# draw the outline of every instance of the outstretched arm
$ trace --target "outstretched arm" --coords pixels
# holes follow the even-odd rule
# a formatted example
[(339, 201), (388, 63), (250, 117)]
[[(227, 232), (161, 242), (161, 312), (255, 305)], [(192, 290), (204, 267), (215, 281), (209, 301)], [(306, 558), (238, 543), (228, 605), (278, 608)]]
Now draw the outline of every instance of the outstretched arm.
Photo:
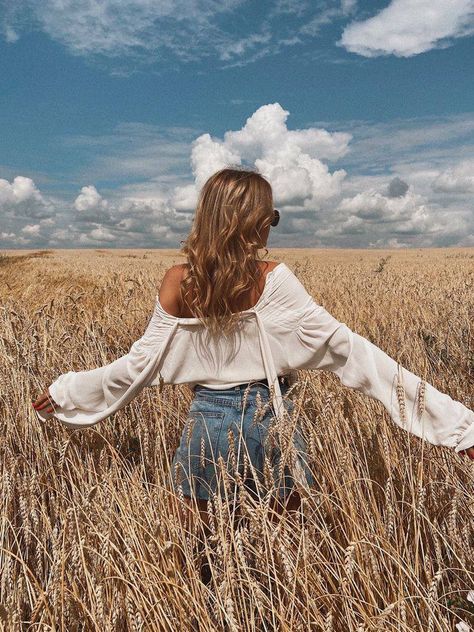
[[(53, 415), (66, 425), (73, 427), (86, 427), (94, 424), (120, 409), (135, 397), (144, 386), (155, 385), (160, 377), (158, 365), (173, 333), (173, 328), (162, 320), (160, 312), (155, 304), (155, 309), (141, 338), (134, 342), (127, 354), (104, 366), (84, 371), (70, 371), (59, 376), (33, 404), (40, 419), (44, 420)], [(170, 311), (176, 308), (170, 303), (179, 280), (180, 266), (174, 266), (164, 273), (159, 292), (160, 302), (164, 301)]]
[[(133, 344), (127, 354), (104, 366), (84, 371), (70, 371), (59, 376), (38, 400), (41, 407), (35, 409), (39, 418), (44, 421), (53, 415), (67, 426), (79, 428), (93, 425), (117, 411), (131, 401), (144, 387), (158, 384), (162, 381), (159, 369), (165, 352), (176, 328), (163, 322), (160, 314), (156, 309), (143, 336)], [(53, 405), (49, 402), (51, 397)]]
[(433, 444), (451, 447), (457, 452), (467, 451), (470, 457), (474, 459), (474, 412), (448, 395), (441, 392), (405, 368), (370, 341), (353, 331), (344, 323), (338, 321), (306, 293), (304, 313), (296, 332), (302, 362), (296, 368), (318, 369), (329, 370), (335, 373), (343, 384), (383, 403), (395, 423), (404, 429)]
[[(127, 354), (106, 365), (94, 369), (75, 372), (69, 371), (59, 376), (35, 402), (35, 410), (47, 413), (53, 412), (57, 408), (66, 411), (79, 410), (91, 412), (103, 411), (110, 405), (130, 386), (146, 365), (148, 355), (147, 350), (140, 339), (134, 343)], [(52, 400), (52, 405), (48, 402)]]

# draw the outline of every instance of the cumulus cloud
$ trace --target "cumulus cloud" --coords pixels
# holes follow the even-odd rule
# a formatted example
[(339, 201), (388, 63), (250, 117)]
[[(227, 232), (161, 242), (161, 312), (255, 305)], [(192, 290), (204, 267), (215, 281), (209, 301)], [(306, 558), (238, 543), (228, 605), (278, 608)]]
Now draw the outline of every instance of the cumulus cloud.
[(76, 242), (78, 235), (71, 227), (67, 228), (59, 228), (55, 230), (51, 233), (49, 238), (51, 245), (66, 246), (67, 244), (72, 245)]
[(80, 212), (107, 208), (108, 204), (97, 191), (93, 185), (82, 187), (81, 192), (76, 199), (73, 206)]
[(197, 192), (212, 174), (223, 167), (231, 165), (252, 164), (268, 179), (272, 186), (275, 204), (291, 206), (297, 204), (305, 206), (318, 207), (325, 201), (337, 195), (340, 191), (342, 181), (347, 174), (343, 169), (330, 172), (323, 159), (338, 159), (346, 154), (351, 135), (347, 133), (337, 132), (331, 133), (324, 129), (312, 128), (293, 130), (287, 129), (286, 120), (290, 112), (283, 109), (278, 102), (259, 107), (247, 120), (244, 126), (239, 130), (225, 132), (223, 140), (214, 139), (207, 133), (198, 137), (192, 144), (191, 163), (195, 181), (195, 192), (188, 186), (184, 191), (178, 186), (175, 191), (175, 199), (195, 199)]
[[(162, 183), (154, 179), (144, 183), (128, 184), (105, 196), (92, 184), (83, 186), (71, 205), (74, 213), (68, 228), (56, 227), (52, 235), (56, 243), (71, 241), (71, 237), (83, 245), (98, 243), (124, 245), (136, 239), (141, 245), (177, 247), (179, 242), (190, 228), (200, 189), (209, 176), (219, 169), (231, 165), (244, 165), (258, 169), (272, 184), (275, 202), (298, 221), (298, 212), (311, 216), (324, 202), (337, 197), (341, 192), (341, 185), (347, 173), (343, 170), (330, 171), (325, 161), (341, 159), (347, 152), (351, 134), (341, 132), (330, 132), (323, 128), (311, 127), (305, 129), (289, 130), (286, 123), (289, 113), (276, 102), (257, 109), (239, 130), (228, 130), (220, 140), (207, 133), (199, 134), (191, 144), (189, 158), (194, 182), (174, 185), (172, 177), (162, 175)], [(128, 131), (139, 134), (141, 139), (153, 138), (154, 130), (145, 130), (139, 126)], [(143, 155), (156, 163), (156, 156), (142, 147)], [(287, 220), (288, 232), (296, 232), (298, 227)], [(110, 139), (103, 139), (104, 145), (110, 147), (114, 142)], [(88, 140), (82, 137), (81, 143), (88, 144)], [(157, 145), (155, 153), (160, 153)]]
[(341, 237), (360, 238), (365, 241), (366, 246), (373, 247), (406, 247), (412, 245), (428, 245), (435, 235), (440, 235), (448, 226), (448, 217), (441, 221), (436, 218), (424, 197), (409, 191), (400, 196), (391, 197), (373, 189), (360, 192), (351, 198), (344, 198), (339, 204), (336, 211), (341, 218), (336, 231)]
[(40, 228), (49, 225), (54, 225), (56, 217), (56, 208), (54, 199), (42, 194), (31, 178), (23, 176), (16, 176), (10, 181), (0, 178), (0, 225), (2, 229), (0, 233), (0, 241), (4, 244), (13, 248), (30, 245), (36, 241), (44, 239)]
[(28, 235), (33, 236), (38, 236), (40, 232), (40, 224), (30, 225), (31, 224), (27, 225), (22, 228), (22, 232)]
[(8, 233), (3, 231), (0, 234), (0, 239), (5, 240), (11, 240), (13, 241), (16, 237), (15, 233), (11, 232), (12, 233)]
[[(256, 168), (272, 183), (275, 205), (283, 209), (282, 221), (270, 238), (273, 246), (295, 245), (310, 247), (389, 247), (470, 245), (474, 237), (474, 215), (467, 196), (473, 192), (474, 163), (471, 158), (460, 162), (452, 159), (458, 154), (472, 155), (472, 117), (423, 121), (410, 120), (387, 124), (356, 123), (352, 126), (335, 125), (337, 132), (328, 132), (326, 124), (311, 124), (303, 129), (290, 130), (287, 126), (289, 112), (275, 102), (256, 109), (239, 129), (226, 131), (220, 139), (198, 130), (187, 142), (189, 177), (175, 172), (175, 159), (181, 166), (185, 158), (183, 134), (191, 135), (189, 128), (168, 135), (152, 126), (122, 123), (117, 141), (112, 136), (75, 138), (73, 142), (89, 147), (94, 141), (99, 155), (102, 150), (107, 151), (107, 162), (95, 159), (91, 169), (97, 179), (113, 181), (113, 163), (119, 170), (118, 184), (122, 173), (123, 138), (128, 135), (134, 161), (148, 165), (148, 179), (139, 178), (138, 165), (135, 180), (103, 191), (88, 177), (70, 200), (47, 198), (29, 178), (18, 176), (10, 182), (0, 179), (1, 246), (19, 247), (48, 244), (52, 247), (69, 247), (75, 244), (84, 247), (156, 247), (179, 248), (190, 227), (200, 188), (209, 176), (224, 166), (240, 165)], [(170, 162), (157, 175), (153, 175), (153, 165), (159, 170), (160, 137), (165, 145)], [(339, 161), (345, 169), (329, 167), (331, 161)], [(112, 148), (118, 148), (119, 154), (114, 163)], [(40, 217), (46, 208), (50, 216)]]
[(433, 181), (433, 189), (438, 192), (461, 193), (474, 193), (474, 161), (470, 160), (466, 160), (451, 168), (449, 168), (441, 172)]
[(97, 191), (93, 185), (91, 185), (82, 187), (81, 192), (74, 201), (74, 207), (78, 212), (77, 219), (85, 221), (105, 221), (110, 219), (108, 204)]
[(349, 212), (350, 214), (362, 219), (381, 222), (395, 222), (401, 220), (405, 221), (411, 219), (416, 212), (424, 211), (424, 201), (422, 197), (414, 193), (396, 197), (389, 197), (373, 189), (369, 189), (358, 194), (351, 198), (344, 198), (339, 205), (339, 210)]
[(171, 197), (171, 205), (178, 211), (191, 211), (196, 208), (198, 197), (198, 193), (194, 184), (190, 184), (188, 185), (176, 187)]
[(365, 20), (352, 22), (344, 30), (338, 44), (351, 52), (367, 57), (373, 57), (392, 54), (399, 57), (409, 57), (436, 48), (449, 46), (454, 39), (472, 34), (474, 30), (474, 0), (393, 0), (388, 5), (374, 16)]
[(90, 231), (89, 236), (93, 240), (101, 242), (112, 242), (116, 239), (114, 234), (108, 229), (101, 226)]
[(114, 191), (112, 197), (106, 198), (92, 185), (82, 186), (80, 193), (73, 202), (71, 210), (75, 211), (67, 228), (58, 228), (50, 234), (54, 244), (71, 243), (78, 243), (83, 246), (89, 246), (101, 244), (105, 246), (128, 247), (132, 244), (142, 247), (179, 247), (178, 241), (190, 226), (190, 215), (177, 212), (170, 203), (171, 191), (159, 198), (147, 197), (135, 198), (121, 194), (121, 190)]
[[(207, 179), (217, 170), (231, 163), (236, 164), (241, 164), (240, 156), (232, 151), (226, 144), (214, 139), (207, 133), (198, 137), (192, 144), (191, 163), (196, 186), (200, 189)], [(176, 194), (180, 194), (180, 189), (178, 188)]]
[(42, 195), (31, 178), (20, 176), (16, 176), (11, 183), (7, 180), (0, 178), (0, 209), (6, 216), (19, 216), (35, 218), (49, 217), (54, 214), (54, 207), (52, 203)]

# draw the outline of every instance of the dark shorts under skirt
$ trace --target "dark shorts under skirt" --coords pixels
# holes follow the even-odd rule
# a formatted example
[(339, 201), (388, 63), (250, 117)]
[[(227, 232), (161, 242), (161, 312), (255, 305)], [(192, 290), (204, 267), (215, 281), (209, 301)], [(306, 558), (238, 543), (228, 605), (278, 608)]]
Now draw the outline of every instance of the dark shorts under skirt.
[(279, 432), (272, 404), (269, 400), (269, 389), (266, 383), (254, 381), (223, 390), (213, 390), (197, 384), (180, 441), (172, 462), (172, 482), (175, 489), (179, 484), (185, 496), (208, 500), (213, 493), (233, 494), (238, 478), (255, 498), (262, 498), (269, 492), (283, 500), (296, 488), (301, 494), (310, 493), (315, 480), (308, 464), (307, 446), (297, 421), (290, 420), (295, 403), (285, 396), (289, 388), (289, 384), (281, 384), (283, 403), (290, 416), (283, 432)]

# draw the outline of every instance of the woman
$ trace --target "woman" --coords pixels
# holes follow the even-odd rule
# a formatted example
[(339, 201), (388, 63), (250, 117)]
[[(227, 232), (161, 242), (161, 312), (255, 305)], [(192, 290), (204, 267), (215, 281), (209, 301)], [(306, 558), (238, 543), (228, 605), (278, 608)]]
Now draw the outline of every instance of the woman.
[[(366, 339), (352, 331), (315, 302), (286, 264), (258, 261), (258, 250), (265, 247), (271, 226), (278, 225), (279, 213), (273, 207), (272, 186), (256, 171), (226, 167), (210, 177), (201, 190), (191, 231), (182, 250), (189, 262), (166, 271), (152, 317), (142, 338), (134, 343), (127, 355), (102, 368), (62, 374), (33, 404), (42, 420), (52, 414), (70, 427), (85, 427), (100, 421), (128, 403), (145, 386), (186, 383), (194, 390), (194, 397), (173, 463), (173, 483), (180, 487), (188, 504), (196, 500), (205, 523), (207, 502), (213, 493), (226, 491), (225, 478), (240, 482), (255, 496), (271, 491), (275, 510), (299, 508), (302, 490), (308, 490), (314, 482), (306, 461), (306, 448), (297, 421), (289, 443), (275, 439), (273, 420), (281, 421), (283, 433), (290, 425), (295, 404), (285, 397), (291, 384), (283, 377), (298, 369), (326, 369), (334, 372), (342, 383), (382, 402), (398, 425), (432, 443), (448, 446), (474, 460), (474, 412), (429, 385), (407, 370)], [(394, 386), (398, 383), (406, 400), (394, 407)], [(419, 395), (423, 392), (426, 400), (420, 410)], [(409, 420), (407, 410), (421, 411)]]

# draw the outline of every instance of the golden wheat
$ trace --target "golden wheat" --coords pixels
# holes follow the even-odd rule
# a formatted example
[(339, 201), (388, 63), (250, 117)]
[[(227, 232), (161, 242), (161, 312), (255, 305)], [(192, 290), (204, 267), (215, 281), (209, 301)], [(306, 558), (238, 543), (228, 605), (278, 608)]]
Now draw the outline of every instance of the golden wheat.
[[(331, 372), (294, 372), (289, 397), (294, 407), (281, 424), (273, 424), (267, 448), (278, 443), (284, 454), (275, 468), (267, 456), (255, 499), (243, 482), (254, 471), (241, 437), (229, 432), (230, 459), (228, 465), (219, 457), (214, 465), (225, 495), (211, 494), (206, 531), (200, 526), (198, 506), (186, 504), (181, 486), (170, 487), (171, 461), (183, 431), (189, 442), (192, 425), (188, 412), (193, 393), (184, 385), (146, 389), (127, 407), (92, 428), (73, 432), (54, 420), (41, 424), (30, 404), (61, 372), (98, 367), (123, 355), (145, 330), (164, 270), (183, 259), (175, 251), (59, 250), (8, 252), (0, 260), (0, 369), (1, 469), (0, 630), (39, 629), (126, 631), (139, 630), (252, 630), (358, 632), (391, 629), (403, 632), (452, 630), (461, 619), (474, 627), (474, 608), (465, 595), (474, 588), (472, 495), (473, 463), (439, 446), (431, 446), (394, 425), (381, 403), (344, 388)], [(273, 258), (287, 263), (319, 304), (422, 378), (415, 409), (420, 419), (424, 413), (427, 383), (474, 408), (474, 353), (472, 336), (474, 271), (473, 249), (384, 250), (273, 250)], [(297, 422), (301, 426), (316, 484), (297, 512), (278, 513), (271, 502), (276, 480), (295, 465), (291, 439)], [(401, 380), (396, 389), (401, 421), (408, 414)], [(271, 400), (259, 401), (254, 424), (271, 408)], [(209, 569), (209, 582), (204, 584), (198, 568), (205, 562)]]

